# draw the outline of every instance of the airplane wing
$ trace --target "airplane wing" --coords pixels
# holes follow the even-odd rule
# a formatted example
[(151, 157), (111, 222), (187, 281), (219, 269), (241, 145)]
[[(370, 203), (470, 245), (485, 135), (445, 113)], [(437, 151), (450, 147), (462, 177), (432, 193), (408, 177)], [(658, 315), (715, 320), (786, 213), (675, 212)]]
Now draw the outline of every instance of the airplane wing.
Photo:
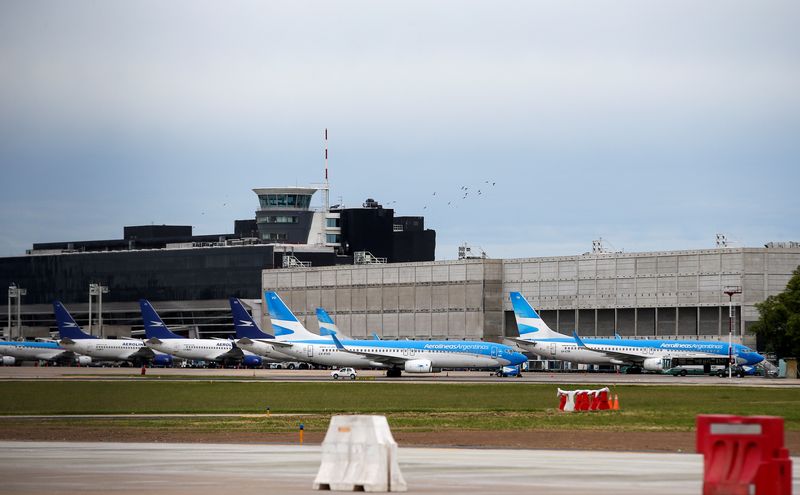
[(333, 340), (335, 345), (339, 350), (353, 354), (364, 356), (375, 362), (391, 365), (402, 365), (407, 361), (415, 358), (406, 358), (398, 356), (390, 356), (385, 354), (363, 351), (358, 351), (350, 349), (344, 346), (334, 334), (330, 334)]
[(506, 340), (513, 342), (518, 345), (525, 347), (535, 347), (537, 346), (539, 342), (535, 341), (525, 340), (520, 338), (514, 337), (505, 337), (505, 341)]
[(135, 352), (129, 355), (128, 359), (134, 360), (139, 359), (152, 360), (155, 356), (155, 352), (150, 348), (146, 346), (143, 346)]
[(221, 361), (236, 360), (240, 360), (244, 359), (244, 354), (242, 350), (238, 347), (234, 345), (231, 349), (226, 352), (217, 355), (215, 359)]

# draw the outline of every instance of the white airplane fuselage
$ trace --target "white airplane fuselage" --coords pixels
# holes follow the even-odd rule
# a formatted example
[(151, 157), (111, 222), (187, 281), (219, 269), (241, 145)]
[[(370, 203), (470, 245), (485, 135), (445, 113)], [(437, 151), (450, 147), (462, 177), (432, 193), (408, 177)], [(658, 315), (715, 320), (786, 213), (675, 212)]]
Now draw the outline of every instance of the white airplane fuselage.
[(142, 348), (146, 348), (144, 341), (136, 339), (78, 339), (76, 340), (62, 340), (61, 345), (65, 348), (76, 353), (89, 356), (96, 360), (125, 361), (133, 359), (132, 356), (140, 352)]
[(222, 355), (230, 352), (233, 348), (233, 344), (229, 341), (225, 340), (203, 339), (179, 338), (175, 339), (164, 339), (154, 343), (153, 339), (145, 341), (146, 345), (152, 349), (181, 358), (190, 360), (219, 361)]

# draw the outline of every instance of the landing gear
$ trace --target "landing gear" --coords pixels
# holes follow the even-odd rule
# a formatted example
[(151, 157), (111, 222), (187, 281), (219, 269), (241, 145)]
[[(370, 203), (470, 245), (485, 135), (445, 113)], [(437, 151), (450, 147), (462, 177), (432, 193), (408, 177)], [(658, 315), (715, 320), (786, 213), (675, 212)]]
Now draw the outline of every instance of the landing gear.
[(401, 377), (401, 370), (398, 368), (391, 368), (387, 370), (386, 375), (387, 377), (392, 378), (396, 378)]

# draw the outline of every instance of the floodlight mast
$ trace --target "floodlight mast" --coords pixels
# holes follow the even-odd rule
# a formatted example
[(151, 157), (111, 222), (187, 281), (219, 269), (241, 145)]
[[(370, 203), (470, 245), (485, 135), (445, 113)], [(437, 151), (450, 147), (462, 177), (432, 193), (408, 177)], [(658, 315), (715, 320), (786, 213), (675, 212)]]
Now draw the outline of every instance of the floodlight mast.
[(733, 355), (732, 338), (732, 328), (734, 313), (734, 308), (732, 303), (732, 299), (734, 295), (743, 293), (740, 286), (729, 286), (725, 288), (724, 293), (728, 295), (729, 299), (729, 355), (728, 370), (729, 378), (732, 378)]

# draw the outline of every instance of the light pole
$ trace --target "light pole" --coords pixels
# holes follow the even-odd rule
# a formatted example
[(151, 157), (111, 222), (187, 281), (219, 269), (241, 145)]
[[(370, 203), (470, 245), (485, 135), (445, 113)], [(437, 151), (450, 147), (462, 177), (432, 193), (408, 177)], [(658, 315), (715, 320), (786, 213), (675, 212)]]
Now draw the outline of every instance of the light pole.
[(13, 335), (11, 322), (12, 312), (11, 306), (12, 302), (12, 299), (16, 299), (16, 306), (17, 332), (18, 336), (22, 337), (21, 303), (21, 297), (27, 294), (27, 290), (23, 288), (20, 288), (13, 284), (8, 287), (8, 336), (9, 340), (13, 340)]
[(732, 303), (732, 299), (735, 294), (740, 294), (742, 291), (740, 286), (729, 286), (725, 288), (724, 293), (728, 295), (729, 299), (729, 361), (728, 366), (729, 374), (729, 378), (732, 378), (732, 367), (734, 363), (732, 341), (732, 327), (734, 315), (734, 307)]
[(97, 297), (98, 305), (98, 311), (99, 315), (98, 320), (98, 331), (101, 337), (103, 332), (102, 323), (102, 295), (109, 292), (108, 287), (100, 284), (92, 283), (89, 287), (89, 318), (88, 331), (91, 336), (92, 332), (92, 302), (93, 296)]

